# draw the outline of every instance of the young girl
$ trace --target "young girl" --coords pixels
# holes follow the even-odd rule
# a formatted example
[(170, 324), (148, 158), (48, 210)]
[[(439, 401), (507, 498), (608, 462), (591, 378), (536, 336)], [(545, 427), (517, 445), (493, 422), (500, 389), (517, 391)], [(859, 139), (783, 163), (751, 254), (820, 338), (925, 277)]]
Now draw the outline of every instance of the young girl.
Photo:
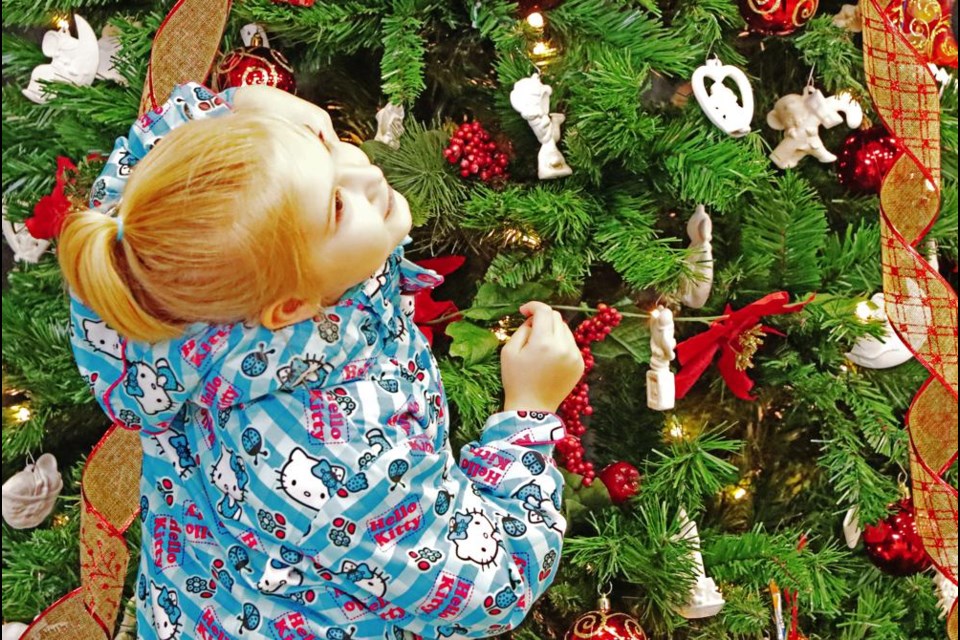
[(457, 462), (448, 444), (448, 408), (436, 364), (401, 295), (438, 284), (441, 278), (406, 261), (399, 245), (412, 225), (408, 206), (360, 150), (337, 140), (326, 112), (280, 91), (245, 86), (228, 99), (191, 84), (179, 87), (163, 107), (145, 115), (119, 140), (92, 192), (92, 210), (70, 216), (59, 242), (59, 258), (73, 297), (73, 345), (79, 365), (109, 417), (141, 431), (143, 447), (141, 496), (142, 550), (137, 592), (140, 639), (245, 638), (349, 640), (491, 635), (517, 626), (555, 576), (565, 525), (560, 509), (562, 478), (550, 459), (554, 445), (565, 433), (553, 412), (581, 375), (584, 363), (560, 314), (535, 301), (520, 309), (529, 318), (502, 351), (505, 410), (490, 417), (479, 440), (465, 446)]

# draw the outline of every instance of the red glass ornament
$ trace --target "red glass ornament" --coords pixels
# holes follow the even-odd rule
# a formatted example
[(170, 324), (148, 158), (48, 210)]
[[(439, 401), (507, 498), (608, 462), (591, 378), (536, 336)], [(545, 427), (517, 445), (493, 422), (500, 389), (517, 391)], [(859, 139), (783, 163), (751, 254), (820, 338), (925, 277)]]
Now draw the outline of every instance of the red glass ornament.
[(637, 620), (624, 613), (611, 612), (608, 598), (602, 597), (598, 605), (598, 610), (588, 612), (577, 618), (564, 636), (564, 640), (647, 640), (647, 636)]
[(738, 0), (738, 4), (741, 15), (747, 23), (749, 30), (764, 35), (786, 35), (791, 33), (807, 23), (815, 14), (818, 7), (818, 0)]
[(955, 28), (952, 29), (952, 4), (955, 9), (956, 3), (949, 0), (892, 0), (884, 11), (893, 23), (899, 26), (901, 32), (926, 62), (948, 67), (957, 68), (958, 60), (958, 47), (955, 34)]
[(847, 136), (838, 155), (837, 172), (840, 183), (854, 190), (867, 193), (879, 193), (882, 179), (893, 163), (899, 151), (899, 146), (895, 138), (887, 133), (883, 126), (875, 126), (869, 129), (854, 131)]
[(214, 71), (213, 76), (216, 89), (221, 91), (227, 88), (248, 85), (266, 85), (292, 93), (296, 93), (296, 84), (294, 72), (288, 61), (279, 51), (264, 46), (251, 46), (234, 50), (224, 55)]
[(611, 464), (604, 468), (598, 476), (607, 489), (612, 501), (616, 504), (622, 504), (638, 492), (640, 485), (640, 472), (630, 463), (619, 461)]
[(863, 538), (867, 555), (880, 570), (895, 576), (910, 576), (925, 570), (931, 566), (931, 561), (923, 546), (921, 538), (917, 532), (912, 501), (905, 498), (895, 505), (896, 511), (883, 520), (874, 525), (864, 526)]

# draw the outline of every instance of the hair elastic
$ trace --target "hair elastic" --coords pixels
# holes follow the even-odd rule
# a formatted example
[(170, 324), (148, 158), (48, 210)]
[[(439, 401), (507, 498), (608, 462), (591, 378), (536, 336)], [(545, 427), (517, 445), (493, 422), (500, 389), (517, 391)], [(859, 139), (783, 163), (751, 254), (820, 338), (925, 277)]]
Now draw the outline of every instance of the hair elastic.
[(119, 216), (115, 218), (116, 222), (117, 228), (116, 242), (120, 243), (123, 239), (124, 233), (124, 226), (123, 219)]

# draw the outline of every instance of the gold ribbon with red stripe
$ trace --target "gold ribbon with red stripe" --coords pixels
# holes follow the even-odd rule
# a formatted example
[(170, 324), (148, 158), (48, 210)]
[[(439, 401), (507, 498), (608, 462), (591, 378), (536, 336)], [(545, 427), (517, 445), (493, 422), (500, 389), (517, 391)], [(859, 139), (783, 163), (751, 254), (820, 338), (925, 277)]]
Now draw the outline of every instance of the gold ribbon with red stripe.
[[(958, 456), (958, 301), (956, 292), (915, 249), (938, 216), (940, 203), (940, 110), (938, 86), (921, 55), (914, 49), (877, 0), (862, 0), (860, 6), (863, 22), (864, 60), (868, 86), (878, 116), (903, 149), (885, 178), (880, 191), (880, 214), (885, 310), (895, 330), (931, 375), (915, 396), (906, 418), (910, 441), (910, 465), (917, 530), (932, 561), (945, 578), (956, 585), (958, 569), (958, 492), (942, 477)], [(946, 622), (950, 638), (957, 640), (957, 613), (955, 602)]]
[[(124, 534), (138, 514), (142, 452), (139, 432), (114, 424), (95, 446), (87, 461), (82, 478), (80, 543), (81, 563), (81, 585), (48, 607), (23, 633), (21, 640), (108, 640), (113, 638), (129, 561), (129, 554)], [(141, 103), (141, 113), (155, 108), (163, 102), (177, 84), (192, 81), (204, 82), (216, 57), (231, 4), (230, 0), (179, 0), (169, 13), (155, 36)]]

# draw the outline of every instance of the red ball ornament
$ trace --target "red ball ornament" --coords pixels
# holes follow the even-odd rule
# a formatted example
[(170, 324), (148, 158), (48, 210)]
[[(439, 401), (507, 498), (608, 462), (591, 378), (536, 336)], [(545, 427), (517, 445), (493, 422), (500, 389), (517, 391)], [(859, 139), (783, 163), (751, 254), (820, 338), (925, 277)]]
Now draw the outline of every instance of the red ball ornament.
[(932, 564), (916, 528), (913, 505), (911, 499), (905, 499), (896, 504), (896, 512), (874, 525), (864, 526), (863, 538), (867, 555), (878, 568), (886, 573), (897, 576), (910, 576), (925, 570)]
[(564, 636), (564, 640), (647, 640), (647, 636), (637, 620), (626, 614), (611, 612), (609, 601), (606, 597), (601, 597), (598, 606), (598, 610), (588, 612), (578, 617)]
[(765, 35), (788, 35), (804, 25), (815, 15), (818, 5), (818, 0), (738, 0), (738, 4), (741, 15), (746, 22), (750, 31)]
[(838, 155), (837, 172), (840, 183), (856, 191), (868, 193), (879, 193), (882, 180), (886, 173), (892, 165), (899, 151), (899, 146), (895, 138), (887, 133), (883, 126), (875, 126), (869, 129), (854, 131), (847, 136)]
[(293, 69), (283, 55), (277, 50), (262, 46), (243, 47), (227, 53), (222, 57), (213, 74), (215, 87), (221, 91), (227, 88), (248, 85), (264, 85), (274, 87), (292, 93), (296, 93), (296, 83)]
[(598, 476), (607, 489), (612, 501), (616, 504), (622, 504), (638, 492), (640, 485), (640, 473), (634, 466), (626, 462), (620, 461), (611, 464), (604, 468)]

